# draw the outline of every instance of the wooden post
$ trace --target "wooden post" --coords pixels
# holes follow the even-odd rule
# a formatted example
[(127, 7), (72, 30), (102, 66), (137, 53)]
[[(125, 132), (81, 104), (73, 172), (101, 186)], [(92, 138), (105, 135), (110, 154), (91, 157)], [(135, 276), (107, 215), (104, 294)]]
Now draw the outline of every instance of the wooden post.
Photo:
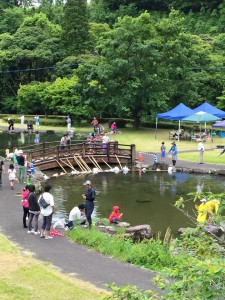
[(111, 142), (107, 143), (107, 157), (109, 163), (110, 160), (110, 151), (111, 143), (109, 143)]
[(84, 141), (82, 149), (82, 158), (85, 158), (85, 153), (86, 155), (85, 151), (85, 147), (86, 143)]
[(59, 160), (59, 158), (60, 146), (59, 144), (56, 148), (56, 160)]
[(46, 147), (45, 142), (42, 143), (43, 149), (43, 160), (45, 160), (45, 145)]
[(131, 151), (131, 158), (130, 156), (131, 162), (133, 165), (135, 163), (136, 155), (136, 148), (135, 144), (131, 144), (131, 148), (130, 153)]

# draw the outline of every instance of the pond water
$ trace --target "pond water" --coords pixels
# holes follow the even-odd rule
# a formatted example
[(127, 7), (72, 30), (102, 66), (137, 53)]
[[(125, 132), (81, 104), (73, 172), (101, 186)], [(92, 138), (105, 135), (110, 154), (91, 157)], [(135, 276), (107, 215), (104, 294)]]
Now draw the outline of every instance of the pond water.
[[(87, 179), (92, 181), (93, 185), (97, 191), (97, 195), (95, 203), (95, 208), (93, 216), (108, 218), (113, 206), (119, 205), (123, 214), (123, 221), (128, 221), (131, 225), (150, 224), (155, 233), (160, 232), (164, 233), (169, 226), (174, 234), (179, 227), (194, 226), (184, 215), (173, 206), (176, 200), (181, 196), (188, 200), (188, 193), (202, 190), (206, 192), (210, 190), (215, 193), (223, 192), (225, 187), (224, 177), (208, 175), (195, 175), (183, 173), (177, 173), (171, 176), (167, 173), (151, 172), (144, 173), (134, 172), (130, 172), (126, 175), (121, 173), (117, 174), (104, 172), (96, 175), (68, 176), (69, 175), (51, 178), (49, 181), (53, 187), (52, 193), (54, 194), (56, 203), (58, 210), (55, 217), (63, 217), (67, 218), (70, 211), (74, 206), (83, 202), (81, 195), (85, 190), (83, 184)], [(194, 216), (196, 212), (192, 201), (189, 201), (185, 208)]]
[[(63, 133), (56, 134), (36, 133), (26, 133), (22, 132), (18, 133), (6, 133), (2, 132), (4, 133), (0, 133), (0, 155), (3, 155), (5, 158), (5, 149), (9, 148), (11, 153), (14, 146), (21, 147), (28, 145), (38, 144), (44, 142), (60, 141), (61, 137), (62, 137)], [(84, 137), (77, 137), (75, 134), (72, 138), (71, 136), (71, 141), (80, 139), (84, 140)]]

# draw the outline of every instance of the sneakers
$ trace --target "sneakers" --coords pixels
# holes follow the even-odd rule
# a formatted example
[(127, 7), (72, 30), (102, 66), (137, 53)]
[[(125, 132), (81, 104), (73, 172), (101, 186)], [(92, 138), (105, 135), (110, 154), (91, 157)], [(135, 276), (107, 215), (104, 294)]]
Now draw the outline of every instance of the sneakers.
[(39, 235), (40, 233), (40, 231), (34, 231), (34, 235)]
[(31, 232), (29, 229), (27, 232), (29, 234), (34, 234), (34, 230), (32, 228)]
[(53, 237), (51, 236), (46, 236), (45, 239), (53, 239)]

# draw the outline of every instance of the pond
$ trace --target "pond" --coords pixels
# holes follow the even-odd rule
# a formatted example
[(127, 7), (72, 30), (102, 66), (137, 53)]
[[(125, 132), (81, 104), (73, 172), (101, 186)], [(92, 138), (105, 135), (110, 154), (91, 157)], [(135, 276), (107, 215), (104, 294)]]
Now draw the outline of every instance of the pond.
[[(36, 133), (26, 133), (22, 132), (18, 133), (6, 133), (2, 132), (4, 133), (0, 133), (0, 155), (4, 156), (5, 158), (5, 149), (9, 148), (11, 153), (14, 146), (21, 147), (31, 144), (38, 144), (43, 142), (60, 141), (61, 137), (62, 137), (63, 133), (56, 134)], [(84, 137), (79, 137), (73, 136), (70, 140), (84, 139)]]
[[(123, 213), (123, 221), (128, 221), (131, 225), (150, 224), (155, 233), (160, 232), (164, 233), (169, 226), (174, 234), (179, 227), (194, 226), (184, 215), (173, 206), (176, 200), (181, 196), (187, 199), (187, 193), (203, 190), (205, 192), (210, 190), (215, 193), (223, 193), (225, 186), (224, 177), (208, 175), (195, 175), (183, 173), (177, 173), (171, 176), (167, 173), (153, 172), (142, 173), (136, 172), (130, 172), (126, 175), (121, 173), (117, 174), (104, 172), (94, 175), (71, 176), (67, 175), (53, 178), (49, 180), (53, 187), (52, 193), (54, 194), (56, 203), (58, 210), (55, 217), (67, 217), (71, 209), (75, 206), (83, 202), (81, 195), (85, 190), (83, 184), (87, 179), (92, 181), (93, 185), (97, 191), (97, 195), (95, 203), (95, 208), (93, 216), (108, 218), (113, 206), (118, 205)], [(195, 216), (196, 212), (192, 201), (187, 203), (186, 208), (191, 215)]]

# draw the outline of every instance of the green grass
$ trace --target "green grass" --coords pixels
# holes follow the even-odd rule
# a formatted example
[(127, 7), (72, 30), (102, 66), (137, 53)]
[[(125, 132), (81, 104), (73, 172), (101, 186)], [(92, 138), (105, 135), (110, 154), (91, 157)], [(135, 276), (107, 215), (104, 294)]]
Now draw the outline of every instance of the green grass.
[(103, 299), (105, 292), (89, 284), (75, 278), (64, 275), (51, 266), (36, 260), (26, 253), (21, 253), (16, 246), (11, 243), (7, 238), (0, 234), (0, 299), (17, 299), (21, 300), (38, 299), (63, 300), (69, 299), (84, 300), (92, 300)]
[[(164, 141), (168, 152), (169, 148), (170, 149), (172, 141), (169, 138), (169, 133), (170, 129), (158, 129), (156, 136), (155, 129), (149, 128), (140, 128), (139, 130), (135, 130), (130, 127), (121, 129), (121, 134), (115, 135), (109, 135), (113, 140), (125, 145), (136, 144), (136, 151), (150, 152), (154, 152), (159, 153), (160, 151), (161, 142)], [(217, 145), (225, 145), (225, 140), (218, 137), (214, 137), (212, 142), (204, 142), (205, 148), (208, 149), (212, 149), (212, 151), (205, 151), (204, 157), (204, 161), (207, 163), (223, 164), (224, 160), (225, 154), (219, 157), (220, 150), (214, 150)], [(197, 150), (197, 141), (177, 141), (178, 155), (178, 159), (190, 161), (195, 162), (199, 162), (199, 156), (197, 151), (193, 153), (189, 152), (183, 154), (178, 151)], [(41, 125), (39, 130), (47, 130), (52, 129), (58, 132), (63, 132), (67, 130), (67, 126), (58, 126), (54, 127)], [(82, 126), (80, 127), (74, 127), (76, 132), (80, 133), (87, 132), (92, 132), (92, 126)], [(1, 120), (0, 121), (0, 126), (7, 126), (7, 123)], [(108, 124), (103, 124), (106, 132), (109, 131)], [(19, 128), (21, 124), (15, 124), (15, 128)]]

